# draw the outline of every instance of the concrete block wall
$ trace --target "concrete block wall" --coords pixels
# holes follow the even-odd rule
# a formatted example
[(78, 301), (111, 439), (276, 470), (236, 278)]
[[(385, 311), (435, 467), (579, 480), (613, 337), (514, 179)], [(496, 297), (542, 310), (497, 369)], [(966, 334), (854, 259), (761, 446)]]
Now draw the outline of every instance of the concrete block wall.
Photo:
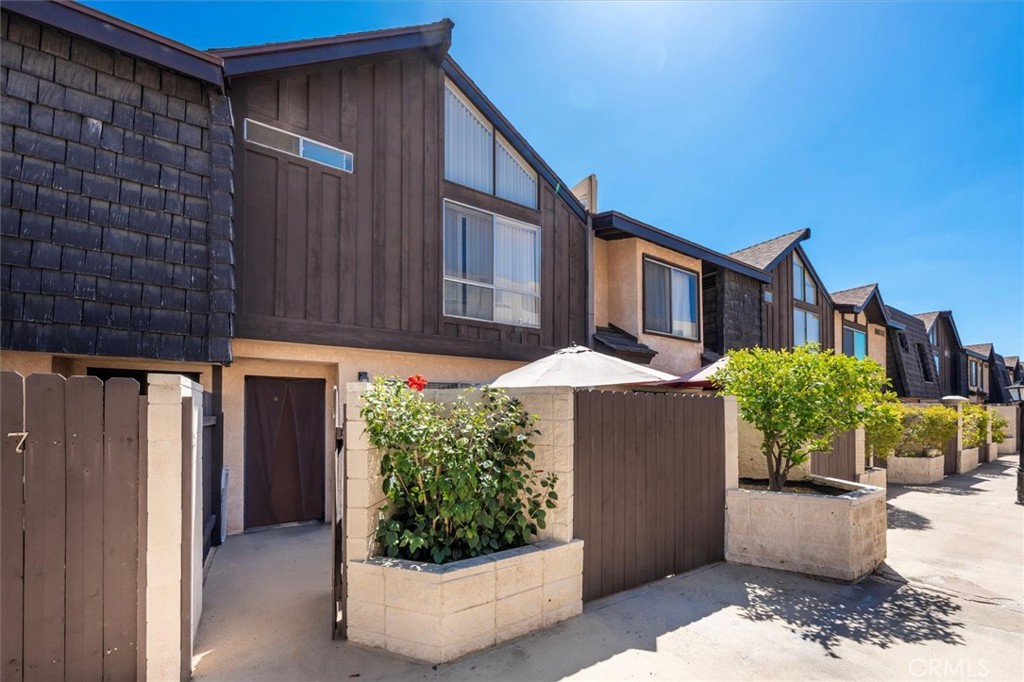
[(892, 456), (887, 459), (887, 479), (890, 483), (909, 485), (927, 485), (941, 481), (944, 477), (944, 457), (902, 457)]
[[(737, 430), (738, 474), (740, 478), (767, 479), (768, 475), (767, 463), (761, 449), (763, 441), (763, 437), (756, 427), (741, 418), (737, 418)], [(810, 458), (804, 463), (790, 470), (787, 480), (792, 481), (804, 480), (811, 475), (810, 464)]]
[[(146, 487), (147, 512), (146, 525), (146, 635), (145, 644), (146, 678), (152, 680), (183, 679), (182, 650), (191, 651), (202, 610), (202, 425), (203, 393), (200, 385), (181, 376), (152, 374), (148, 379), (147, 417), (148, 429), (148, 461)], [(191, 466), (192, 470), (192, 506), (186, 510), (182, 507), (183, 466), (182, 403), (184, 398), (192, 398)], [(182, 513), (192, 515), (192, 569), (183, 575), (182, 568)], [(189, 641), (183, 642), (181, 628), (181, 602), (183, 581), (190, 581), (192, 598), (191, 620), (192, 626)]]
[(441, 566), (393, 559), (375, 558), (349, 564), (348, 639), (356, 643), (377, 647), (424, 662), (441, 663), (527, 634), (582, 613), (583, 541), (569, 543), (545, 542)]
[(990, 410), (1002, 416), (1008, 421), (1008, 425), (1005, 430), (1005, 438), (1003, 443), (997, 445), (997, 452), (998, 456), (1013, 454), (1018, 452), (1017, 445), (1017, 433), (1018, 423), (1017, 406), (1013, 405), (996, 405), (990, 407)]
[[(346, 392), (346, 524), (345, 553), (348, 576), (347, 627), (349, 640), (420, 660), (439, 663), (532, 632), (582, 612), (583, 542), (573, 538), (574, 395), (569, 388), (510, 389), (508, 393), (522, 401), (528, 411), (538, 416), (534, 468), (557, 474), (557, 508), (547, 511), (546, 527), (538, 532), (533, 545), (441, 566), (381, 558), (373, 536), (386, 501), (380, 473), (381, 453), (370, 446), (359, 411), (367, 384), (349, 383)], [(462, 390), (426, 390), (425, 398), (445, 402), (454, 400)]]

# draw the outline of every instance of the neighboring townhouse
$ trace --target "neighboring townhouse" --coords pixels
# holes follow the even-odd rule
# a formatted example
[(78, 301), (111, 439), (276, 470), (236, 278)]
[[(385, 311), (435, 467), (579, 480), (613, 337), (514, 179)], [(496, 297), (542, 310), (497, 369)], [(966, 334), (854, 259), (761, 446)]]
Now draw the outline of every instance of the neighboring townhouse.
[[(594, 214), (592, 221), (595, 240), (593, 245), (595, 349), (630, 360), (644, 362), (669, 373), (682, 374), (707, 364), (704, 351), (721, 354), (730, 348), (759, 345), (761, 336), (760, 313), (761, 288), (770, 282), (770, 276), (761, 270), (615, 211)], [(731, 297), (728, 302), (720, 300), (727, 291)]]
[(917, 314), (916, 317), (922, 321), (925, 326), (933, 364), (938, 374), (942, 395), (955, 395), (967, 397), (969, 391), (967, 358), (951, 310)]
[(859, 287), (830, 293), (835, 308), (834, 333), (836, 352), (862, 359), (869, 357), (883, 367), (887, 365), (888, 335), (890, 329), (900, 331), (904, 328), (890, 318), (877, 284), (869, 284)]
[(374, 376), (422, 374), (434, 382), (482, 382), (571, 343), (588, 344), (588, 215), (584, 206), (448, 54), (453, 24), (446, 20), (435, 24), (318, 39), (212, 51), (223, 60), (236, 126), (237, 325), (233, 364), (225, 372), (225, 465), (231, 468), (229, 531), (324, 517), (324, 456), (335, 449), (335, 424), (342, 424), (345, 383)]
[(771, 274), (771, 282), (764, 292), (762, 305), (763, 347), (775, 349), (787, 349), (809, 342), (816, 342), (826, 349), (835, 347), (834, 307), (827, 291), (800, 243), (811, 237), (811, 230), (806, 228), (779, 236), (729, 254), (733, 258)]
[(1010, 403), (1010, 394), (1006, 389), (1009, 384), (1009, 377), (1002, 357), (995, 352), (993, 344), (989, 343), (968, 345), (964, 347), (967, 355), (968, 371), (968, 396), (973, 402), (982, 403)]
[(939, 372), (936, 368), (936, 357), (928, 337), (928, 331), (923, 321), (915, 316), (890, 306), (885, 306), (886, 312), (892, 324), (888, 338), (886, 358), (886, 369), (894, 391), (903, 401), (936, 401), (948, 394), (943, 391)]
[(1009, 385), (1024, 382), (1024, 364), (1021, 363), (1019, 356), (1004, 356), (1004, 363), (1007, 370)]

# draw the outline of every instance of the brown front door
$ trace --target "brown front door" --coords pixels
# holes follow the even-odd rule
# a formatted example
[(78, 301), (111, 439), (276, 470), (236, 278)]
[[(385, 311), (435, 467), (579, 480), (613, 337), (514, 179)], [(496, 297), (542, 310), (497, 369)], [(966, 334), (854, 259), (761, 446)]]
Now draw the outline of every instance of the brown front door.
[(325, 396), (325, 382), (320, 380), (260, 377), (246, 377), (245, 392), (245, 525), (247, 529), (293, 522), (323, 519), (324, 506), (325, 428), (324, 424)]

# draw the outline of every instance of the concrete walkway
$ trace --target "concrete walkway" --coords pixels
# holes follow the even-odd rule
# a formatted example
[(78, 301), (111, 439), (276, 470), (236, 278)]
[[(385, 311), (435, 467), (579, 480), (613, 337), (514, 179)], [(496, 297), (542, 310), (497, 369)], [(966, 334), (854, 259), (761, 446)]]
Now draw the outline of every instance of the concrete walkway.
[(784, 572), (719, 564), (587, 605), (583, 615), (550, 629), (436, 669), (329, 639), (329, 532), (321, 527), (288, 528), (230, 538), (217, 554), (206, 585), (204, 617), (199, 632), (196, 679), (245, 680), (397, 679), (402, 680), (523, 680), (592, 679), (753, 680), (846, 679), (909, 680), (943, 678), (1024, 679), (1024, 614), (1020, 608), (1024, 586), (1024, 509), (1013, 504), (1014, 474), (1009, 459), (983, 466), (970, 475), (949, 477), (938, 489), (890, 488), (889, 565), (883, 574), (851, 586), (815, 580)]

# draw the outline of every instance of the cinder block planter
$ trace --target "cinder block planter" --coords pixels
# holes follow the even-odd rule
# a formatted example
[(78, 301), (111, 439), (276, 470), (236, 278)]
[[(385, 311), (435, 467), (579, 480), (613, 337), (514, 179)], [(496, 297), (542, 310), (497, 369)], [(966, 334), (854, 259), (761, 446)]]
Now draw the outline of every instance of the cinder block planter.
[(487, 556), (441, 565), (382, 558), (349, 562), (347, 632), (349, 641), (379, 648), (423, 662), (440, 663), (519, 637), (582, 613), (583, 540), (563, 544), (544, 542)]
[(999, 456), (999, 445), (995, 443), (991, 443), (986, 446), (987, 448), (987, 456), (985, 459), (986, 462), (993, 462), (997, 460)]
[(878, 467), (866, 467), (864, 473), (858, 475), (857, 482), (863, 485), (867, 485), (881, 488), (885, 488), (887, 484), (887, 474), (886, 469)]
[(957, 473), (967, 473), (975, 469), (979, 464), (979, 448), (968, 448), (960, 451), (957, 462)]
[(811, 475), (809, 481), (849, 491), (835, 496), (738, 489), (728, 489), (726, 497), (726, 561), (778, 569), (852, 582), (856, 582), (868, 575), (884, 560), (886, 553), (885, 489)]
[(944, 478), (944, 457), (940, 455), (935, 457), (904, 457), (898, 456), (890, 457), (887, 461), (887, 479), (889, 483), (908, 485), (927, 485), (939, 482)]

